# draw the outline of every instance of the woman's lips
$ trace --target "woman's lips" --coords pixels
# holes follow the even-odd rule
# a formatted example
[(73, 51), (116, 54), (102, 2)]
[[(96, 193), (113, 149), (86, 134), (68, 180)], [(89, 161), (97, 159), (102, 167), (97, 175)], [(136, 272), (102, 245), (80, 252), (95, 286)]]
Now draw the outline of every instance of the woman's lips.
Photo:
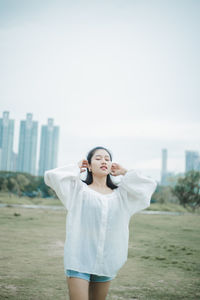
[(101, 169), (106, 170), (107, 170), (107, 167), (101, 167)]

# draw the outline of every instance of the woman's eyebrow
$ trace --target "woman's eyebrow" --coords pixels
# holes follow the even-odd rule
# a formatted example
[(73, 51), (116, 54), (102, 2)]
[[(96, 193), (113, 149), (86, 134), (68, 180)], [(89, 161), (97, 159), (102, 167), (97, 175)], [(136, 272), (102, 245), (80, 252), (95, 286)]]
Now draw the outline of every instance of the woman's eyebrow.
[[(103, 156), (101, 155), (94, 155), (97, 156)], [(104, 155), (108, 157), (110, 156), (108, 155)]]

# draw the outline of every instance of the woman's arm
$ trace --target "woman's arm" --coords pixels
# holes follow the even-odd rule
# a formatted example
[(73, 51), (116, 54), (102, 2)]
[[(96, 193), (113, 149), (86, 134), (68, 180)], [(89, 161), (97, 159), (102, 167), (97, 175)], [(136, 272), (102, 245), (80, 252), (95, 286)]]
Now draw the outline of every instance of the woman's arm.
[(127, 170), (118, 164), (116, 165), (118, 166), (113, 167), (114, 170), (116, 175), (124, 175), (118, 185), (119, 190), (123, 199), (125, 206), (127, 209), (130, 216), (137, 212), (146, 208), (150, 206), (151, 197), (155, 191), (157, 186), (157, 182), (152, 178), (144, 175), (134, 169)]
[(56, 193), (58, 197), (62, 202), (66, 209), (69, 210), (73, 200), (76, 192), (81, 188), (82, 182), (79, 176), (80, 174), (80, 167), (76, 164), (71, 164), (60, 167), (45, 171), (44, 176), (44, 180), (45, 184), (52, 188)]

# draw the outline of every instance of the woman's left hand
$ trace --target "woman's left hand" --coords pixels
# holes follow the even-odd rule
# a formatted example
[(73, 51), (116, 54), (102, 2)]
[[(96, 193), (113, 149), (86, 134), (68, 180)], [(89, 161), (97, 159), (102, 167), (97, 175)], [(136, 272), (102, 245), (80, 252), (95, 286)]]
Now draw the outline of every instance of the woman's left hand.
[(111, 170), (110, 174), (113, 176), (124, 175), (126, 174), (127, 170), (119, 164), (117, 163), (112, 163)]

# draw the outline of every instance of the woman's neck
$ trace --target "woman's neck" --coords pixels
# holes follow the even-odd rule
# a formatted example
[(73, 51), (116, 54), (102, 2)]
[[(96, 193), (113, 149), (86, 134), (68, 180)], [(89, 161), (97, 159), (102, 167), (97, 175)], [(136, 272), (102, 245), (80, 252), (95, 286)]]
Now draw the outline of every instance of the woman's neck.
[(98, 188), (106, 188), (107, 186), (106, 182), (107, 178), (107, 176), (99, 177), (97, 177), (93, 176), (93, 181), (91, 185)]

